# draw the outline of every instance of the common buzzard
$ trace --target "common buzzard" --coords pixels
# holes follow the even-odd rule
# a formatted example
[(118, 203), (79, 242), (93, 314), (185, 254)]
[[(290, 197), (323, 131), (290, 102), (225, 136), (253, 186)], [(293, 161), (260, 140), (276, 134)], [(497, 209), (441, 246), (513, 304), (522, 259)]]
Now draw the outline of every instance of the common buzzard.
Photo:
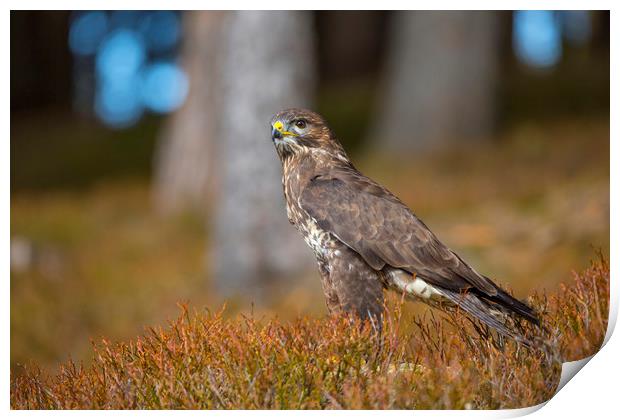
[(272, 139), (283, 167), (283, 183), (288, 219), (297, 228), (314, 252), (318, 265), (329, 311), (354, 313), (363, 318), (381, 318), (383, 310), (383, 289), (390, 289), (414, 299), (434, 305), (458, 305), (462, 310), (503, 334), (524, 341), (506, 320), (516, 315), (536, 324), (540, 322), (532, 309), (503, 290), (487, 277), (479, 273), (440, 241), (412, 211), (387, 189), (363, 175), (353, 166), (340, 143), (321, 116), (314, 112), (302, 109), (287, 109), (275, 115), (271, 122)]

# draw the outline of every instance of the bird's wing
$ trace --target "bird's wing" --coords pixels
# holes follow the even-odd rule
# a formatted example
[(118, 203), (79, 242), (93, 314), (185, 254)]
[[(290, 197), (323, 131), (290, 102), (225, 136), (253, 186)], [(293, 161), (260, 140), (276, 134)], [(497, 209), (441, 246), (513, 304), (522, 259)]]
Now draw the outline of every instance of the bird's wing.
[(299, 204), (317, 223), (323, 229), (332, 233), (340, 240), (361, 255), (367, 263), (375, 269), (380, 270), (387, 264), (393, 267), (400, 268), (419, 276), (429, 283), (451, 291), (461, 292), (473, 288), (490, 298), (497, 296), (501, 291), (490, 279), (478, 273), (453, 252), (439, 241), (423, 222), (414, 215), (407, 207), (388, 191), (376, 183), (356, 172), (350, 171), (313, 178), (303, 190)]

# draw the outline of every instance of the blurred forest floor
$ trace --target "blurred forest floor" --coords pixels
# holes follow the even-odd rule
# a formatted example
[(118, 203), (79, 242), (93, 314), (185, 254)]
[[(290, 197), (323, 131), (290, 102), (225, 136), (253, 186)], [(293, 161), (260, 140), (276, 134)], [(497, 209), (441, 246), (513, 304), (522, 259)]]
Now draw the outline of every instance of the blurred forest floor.
[[(89, 360), (92, 353), (90, 340), (103, 335), (111, 339), (125, 339), (142, 333), (144, 325), (158, 325), (178, 315), (177, 302), (186, 301), (192, 306), (218, 309), (223, 302), (210, 291), (206, 268), (204, 216), (188, 214), (165, 219), (154, 212), (147, 179), (123, 177), (80, 190), (13, 191), (11, 199), (11, 242), (34, 251), (29, 265), (11, 272), (11, 366), (34, 360), (47, 369), (68, 358)], [(395, 158), (362, 151), (352, 158), (360, 170), (385, 185), (407, 203), (445, 243), (480, 270), (523, 297), (534, 291), (553, 290), (575, 270), (583, 270), (599, 248), (606, 257), (609, 253), (609, 120), (575, 120), (516, 126), (489, 145), (468, 147), (423, 158)], [(320, 315), (326, 313), (317, 273), (310, 272), (280, 288), (270, 308), (254, 308), (258, 313), (288, 319), (301, 314)], [(252, 310), (237, 302), (228, 302), (232, 312)]]

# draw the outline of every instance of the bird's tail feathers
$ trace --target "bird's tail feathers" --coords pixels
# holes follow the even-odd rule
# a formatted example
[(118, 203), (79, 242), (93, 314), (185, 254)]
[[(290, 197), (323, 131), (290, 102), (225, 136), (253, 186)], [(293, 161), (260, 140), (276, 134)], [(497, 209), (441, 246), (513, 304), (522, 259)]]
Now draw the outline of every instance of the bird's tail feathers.
[[(517, 328), (514, 321), (501, 303), (488, 302), (471, 293), (463, 293), (442, 289), (442, 294), (455, 305), (474, 318), (479, 320), (487, 326), (495, 330), (501, 334), (529, 347), (533, 346), (532, 341), (525, 337), (521, 331)], [(526, 307), (528, 316), (523, 315), (527, 319), (533, 322), (530, 318), (532, 315), (536, 320), (535, 324), (538, 325), (538, 319), (533, 315), (533, 311), (523, 303), (519, 302), (522, 306)], [(522, 315), (520, 311), (514, 311)]]
[(497, 296), (488, 299), (514, 312), (527, 320), (537, 326), (540, 326), (540, 321), (535, 311), (527, 305), (512, 296), (499, 288)]

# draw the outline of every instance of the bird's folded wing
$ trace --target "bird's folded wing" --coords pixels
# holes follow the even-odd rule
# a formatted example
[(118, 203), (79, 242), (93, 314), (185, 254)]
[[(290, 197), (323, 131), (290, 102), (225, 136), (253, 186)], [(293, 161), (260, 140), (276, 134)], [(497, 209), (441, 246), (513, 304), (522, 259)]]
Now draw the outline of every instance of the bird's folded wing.
[(348, 246), (360, 254), (368, 264), (378, 271), (386, 264), (402, 269), (419, 276), (429, 283), (453, 291), (462, 291), (473, 288), (492, 298), (498, 294), (498, 288), (492, 281), (476, 272), (457, 255), (440, 242), (430, 230), (401, 202), (384, 188), (358, 173), (352, 173), (341, 176), (316, 177), (306, 186), (301, 196), (299, 204), (317, 223), (323, 229), (330, 232)]

